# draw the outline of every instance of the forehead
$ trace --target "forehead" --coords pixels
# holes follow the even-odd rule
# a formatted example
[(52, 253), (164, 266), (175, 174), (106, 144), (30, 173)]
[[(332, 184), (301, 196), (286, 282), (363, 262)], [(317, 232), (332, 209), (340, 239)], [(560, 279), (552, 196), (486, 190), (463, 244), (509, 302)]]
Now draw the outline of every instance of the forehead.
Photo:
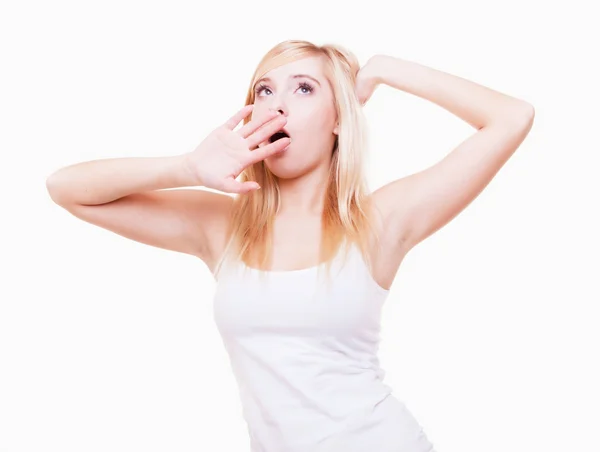
[(284, 82), (291, 76), (300, 74), (304, 74), (315, 78), (322, 83), (326, 80), (323, 58), (316, 56), (310, 56), (283, 65), (273, 69), (265, 74), (261, 79), (268, 78), (275, 82), (279, 81)]

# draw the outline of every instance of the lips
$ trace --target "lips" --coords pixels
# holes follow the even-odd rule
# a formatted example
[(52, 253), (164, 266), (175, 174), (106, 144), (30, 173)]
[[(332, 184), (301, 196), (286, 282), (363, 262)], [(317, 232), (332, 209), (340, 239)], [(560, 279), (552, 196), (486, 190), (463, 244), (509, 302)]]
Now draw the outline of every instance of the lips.
[(288, 137), (289, 138), (290, 136), (288, 132), (287, 132), (285, 128), (282, 129), (271, 136), (268, 141), (270, 142), (268, 143), (272, 143), (282, 138)]

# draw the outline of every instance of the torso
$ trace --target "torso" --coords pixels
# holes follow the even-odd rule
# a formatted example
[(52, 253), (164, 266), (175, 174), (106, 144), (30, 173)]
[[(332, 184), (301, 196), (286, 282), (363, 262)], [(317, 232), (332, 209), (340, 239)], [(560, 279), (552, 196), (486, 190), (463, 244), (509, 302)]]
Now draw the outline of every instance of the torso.
[[(292, 216), (280, 216), (275, 219), (273, 243), (272, 267), (264, 270), (290, 271), (312, 267), (319, 264), (319, 249), (321, 229), (321, 222), (320, 217), (302, 217), (296, 215)], [(374, 243), (369, 247), (369, 257), (373, 263), (372, 278), (384, 289), (389, 289), (393, 281), (406, 252), (396, 238), (388, 235), (381, 221), (376, 221), (375, 226), (380, 236), (380, 242), (379, 246)], [(204, 259), (211, 272), (214, 272), (219, 259), (225, 250), (226, 242), (225, 227), (219, 227), (209, 233), (209, 255)]]

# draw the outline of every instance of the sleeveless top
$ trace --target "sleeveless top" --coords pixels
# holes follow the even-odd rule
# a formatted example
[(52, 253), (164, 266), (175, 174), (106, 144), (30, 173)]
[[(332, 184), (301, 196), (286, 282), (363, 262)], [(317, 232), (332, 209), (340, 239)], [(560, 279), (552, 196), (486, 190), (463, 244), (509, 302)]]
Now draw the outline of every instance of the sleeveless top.
[[(351, 245), (345, 260), (339, 252), (332, 264), (329, 285), (317, 277), (324, 264), (299, 270), (281, 271), (264, 271), (249, 267), (240, 261), (228, 262), (226, 258), (215, 276), (217, 283), (213, 304), (214, 319), (230, 359), (231, 367), (238, 385), (243, 415), (247, 425), (252, 452), (307, 452), (338, 449), (324, 446), (351, 429), (372, 425), (375, 407), (391, 395), (391, 387), (383, 383), (384, 373), (377, 355), (380, 338), (380, 322), (382, 307), (389, 293), (374, 280), (357, 246)], [(390, 425), (389, 429), (399, 429), (397, 425)], [(362, 439), (369, 437), (366, 429)]]

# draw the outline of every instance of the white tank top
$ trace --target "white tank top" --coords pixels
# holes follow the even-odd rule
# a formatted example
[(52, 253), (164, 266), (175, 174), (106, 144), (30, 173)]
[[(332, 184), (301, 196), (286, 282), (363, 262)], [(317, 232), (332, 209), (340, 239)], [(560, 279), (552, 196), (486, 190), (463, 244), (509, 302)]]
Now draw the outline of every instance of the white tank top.
[[(333, 260), (329, 286), (317, 278), (319, 266), (293, 271), (263, 271), (251, 268), (240, 262), (224, 261), (217, 275), (217, 285), (214, 301), (214, 318), (229, 357), (239, 389), (243, 413), (248, 428), (252, 452), (303, 452), (360, 450), (397, 451), (402, 441), (414, 441), (421, 432), (420, 427), (408, 413), (402, 412), (404, 405), (391, 396), (392, 388), (383, 383), (384, 374), (377, 355), (380, 337), (380, 318), (383, 304), (389, 293), (373, 279), (357, 247), (352, 245), (345, 265), (341, 253)], [(397, 436), (403, 427), (409, 432), (401, 438)], [(387, 438), (389, 450), (381, 443)], [(431, 450), (426, 447), (405, 450)]]

